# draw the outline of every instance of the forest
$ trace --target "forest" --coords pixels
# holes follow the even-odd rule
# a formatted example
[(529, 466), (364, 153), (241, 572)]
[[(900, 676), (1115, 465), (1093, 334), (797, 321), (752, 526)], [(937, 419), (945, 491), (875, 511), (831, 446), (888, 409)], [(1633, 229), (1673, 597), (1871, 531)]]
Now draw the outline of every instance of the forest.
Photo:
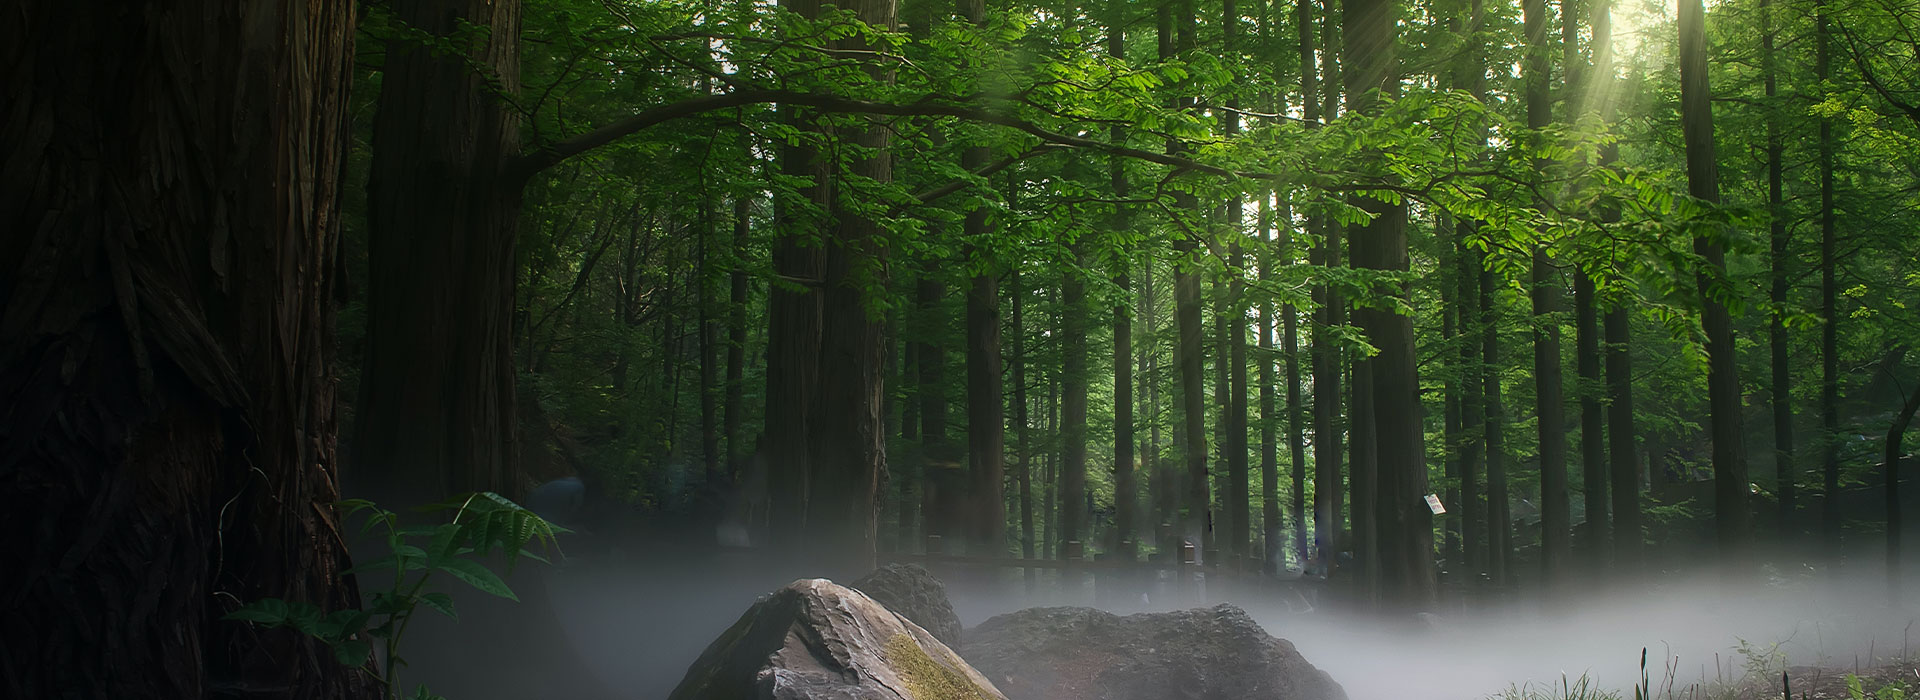
[[(1904, 506), (1919, 497), (1907, 434), (1920, 404), (1920, 8), (1902, 0), (163, 0), (139, 4), (18, 0), (0, 24), (0, 578), (0, 696), (381, 698), (446, 697), (1377, 698), (1781, 697), (1904, 697), (1920, 684), (1920, 587)], [(766, 624), (839, 629), (818, 607), (872, 605), (891, 634), (826, 676), (902, 683), (864, 696), (754, 684), (754, 665), (792, 658)], [(1098, 608), (1091, 630), (1170, 629), (1193, 635), (1193, 658), (1120, 653), (1134, 642), (1008, 641), (1064, 619), (1044, 605)], [(935, 590), (955, 637), (868, 585), (808, 584), (905, 571)], [(1244, 625), (1285, 648), (1244, 676), (1194, 671)], [(1122, 690), (1168, 674), (1197, 673), (1186, 691)], [(1374, 675), (1426, 673), (1431, 685), (1392, 685)]]

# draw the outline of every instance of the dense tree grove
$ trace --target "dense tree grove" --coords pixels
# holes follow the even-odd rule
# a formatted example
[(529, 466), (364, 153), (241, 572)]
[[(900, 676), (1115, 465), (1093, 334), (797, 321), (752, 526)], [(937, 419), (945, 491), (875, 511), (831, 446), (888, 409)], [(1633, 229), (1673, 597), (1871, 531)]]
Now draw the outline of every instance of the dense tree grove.
[[(390, 0), (285, 17), (284, 47), (227, 2), (169, 0), (236, 45), (232, 57), (183, 38), (181, 20), (121, 17), (100, 33), (73, 35), (60, 2), (28, 2), (27, 22), (1, 32), (0, 72), (24, 99), (3, 117), (0, 385), (10, 406), (0, 462), (6, 530), (98, 539), (69, 520), (107, 502), (130, 529), (157, 510), (265, 509), (243, 463), (274, 479), (284, 513), (215, 554), (172, 552), (164, 563), (204, 588), (249, 570), (248, 586), (321, 598), (353, 595), (318, 583), (341, 552), (307, 540), (339, 483), (411, 500), (482, 488), (513, 495), (556, 476), (579, 474), (608, 506), (738, 529), (839, 572), (861, 570), (887, 549), (993, 556), (1171, 558), (1189, 541), (1202, 561), (1247, 570), (1328, 572), (1363, 607), (1423, 610), (1449, 587), (1559, 591), (1588, 573), (1682, 568), (1709, 550), (1752, 564), (1756, 531), (1790, 544), (1898, 545), (1901, 440), (1920, 381), (1920, 18), (1902, 3), (1873, 0), (1680, 0), (1673, 15), (1609, 0), (1034, 0), (782, 0)], [(40, 600), (57, 577), (115, 568), (114, 556), (9, 546), (32, 562), (0, 599)], [(114, 496), (151, 459), (203, 476), (189, 492)], [(243, 95), (160, 95), (153, 62), (178, 62)], [(222, 650), (187, 685), (256, 675), (243, 657)], [(55, 37), (86, 57), (62, 58), (25, 34)], [(28, 519), (25, 502), (55, 502), (72, 511)], [(55, 302), (50, 288), (84, 286), (81, 302)], [(80, 108), (139, 119), (76, 122)], [(164, 182), (122, 176), (152, 165)]]

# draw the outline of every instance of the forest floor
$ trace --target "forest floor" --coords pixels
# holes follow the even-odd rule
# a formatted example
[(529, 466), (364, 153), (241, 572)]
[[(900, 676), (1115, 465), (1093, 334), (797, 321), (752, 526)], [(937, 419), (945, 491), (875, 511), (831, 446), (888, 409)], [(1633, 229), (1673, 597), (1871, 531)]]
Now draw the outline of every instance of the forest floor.
[[(1920, 658), (1865, 668), (1841, 667), (1795, 666), (1787, 669), (1786, 677), (1791, 683), (1792, 699), (1800, 700), (1908, 700), (1920, 697)], [(1745, 680), (1731, 686), (1704, 689), (1694, 686), (1655, 696), (1684, 700), (1774, 700), (1785, 697), (1782, 679), (1776, 672), (1765, 676), (1751, 675)]]

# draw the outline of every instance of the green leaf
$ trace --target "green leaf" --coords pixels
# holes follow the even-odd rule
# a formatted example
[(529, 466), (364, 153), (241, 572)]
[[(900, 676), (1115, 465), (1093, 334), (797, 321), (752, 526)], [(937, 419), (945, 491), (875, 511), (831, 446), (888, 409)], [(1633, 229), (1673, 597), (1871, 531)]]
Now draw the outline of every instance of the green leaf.
[(458, 620), (458, 616), (454, 608), (453, 602), (450, 596), (444, 593), (436, 592), (428, 592), (420, 596), (420, 602), (452, 619)]
[(498, 575), (475, 561), (464, 559), (450, 559), (436, 567), (484, 592), (497, 596), (518, 601), (517, 597)]

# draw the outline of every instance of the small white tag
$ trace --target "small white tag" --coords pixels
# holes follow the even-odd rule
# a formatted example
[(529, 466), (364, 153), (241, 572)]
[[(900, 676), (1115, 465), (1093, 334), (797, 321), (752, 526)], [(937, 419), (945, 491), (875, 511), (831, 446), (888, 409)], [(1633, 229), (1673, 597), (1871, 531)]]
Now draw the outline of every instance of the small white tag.
[(1437, 515), (1446, 513), (1446, 510), (1439, 498), (1436, 494), (1429, 494), (1425, 496), (1425, 500), (1430, 509), (1433, 514)]

